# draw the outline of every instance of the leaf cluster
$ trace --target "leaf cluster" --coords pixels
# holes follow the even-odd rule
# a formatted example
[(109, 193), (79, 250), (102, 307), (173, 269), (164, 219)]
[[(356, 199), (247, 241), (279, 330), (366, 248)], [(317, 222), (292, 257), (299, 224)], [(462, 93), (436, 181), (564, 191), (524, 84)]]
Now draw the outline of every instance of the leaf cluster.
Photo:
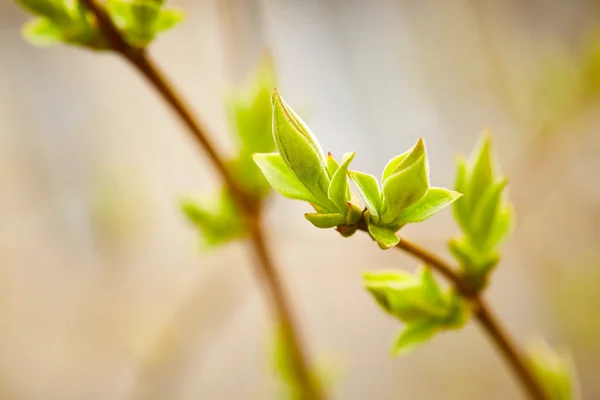
[(416, 274), (412, 274), (400, 271), (388, 271), (368, 272), (364, 274), (364, 278), (366, 287), (384, 311), (402, 321), (405, 325), (395, 344), (393, 351), (395, 355), (403, 354), (430, 339), (437, 333), (449, 329), (459, 329), (467, 322), (469, 313), (467, 304), (451, 290), (443, 292), (428, 268), (422, 267)]
[(462, 198), (454, 204), (454, 215), (464, 235), (449, 241), (449, 247), (455, 258), (459, 261), (464, 275), (476, 289), (481, 289), (486, 283), (490, 272), (497, 264), (500, 258), (497, 247), (506, 238), (510, 231), (513, 219), (513, 212), (512, 205), (506, 200), (504, 192), (508, 181), (497, 174), (492, 153), (490, 135), (486, 133), (468, 160), (462, 157), (458, 158), (458, 165), (455, 189), (463, 194)]
[[(24, 9), (38, 17), (24, 25), (23, 35), (30, 43), (40, 46), (56, 45), (61, 43), (86, 47), (95, 50), (108, 50), (110, 47), (99, 30), (95, 17), (80, 0), (16, 0)], [(180, 9), (164, 7), (165, 0), (107, 0), (106, 5), (107, 12), (115, 24), (121, 31), (125, 39), (131, 46), (142, 48), (148, 45), (161, 33), (172, 28), (184, 19), (184, 13)]]
[[(273, 96), (273, 131), (277, 152), (265, 154), (255, 154), (254, 159), (266, 178), (276, 191), (289, 198), (309, 202), (316, 212), (304, 215), (317, 228), (335, 228), (344, 236), (350, 236), (363, 224), (382, 249), (394, 247), (399, 241), (396, 232), (406, 224), (420, 222), (430, 217), (460, 197), (458, 192), (429, 186), (429, 168), (424, 142), (420, 139), (413, 148), (391, 160), (384, 170), (381, 186), (373, 175), (348, 169), (356, 153), (346, 153), (339, 164), (330, 153), (326, 157), (316, 138), (307, 125), (282, 98), (275, 90)], [(348, 182), (349, 175), (365, 205), (365, 210), (354, 201)]]

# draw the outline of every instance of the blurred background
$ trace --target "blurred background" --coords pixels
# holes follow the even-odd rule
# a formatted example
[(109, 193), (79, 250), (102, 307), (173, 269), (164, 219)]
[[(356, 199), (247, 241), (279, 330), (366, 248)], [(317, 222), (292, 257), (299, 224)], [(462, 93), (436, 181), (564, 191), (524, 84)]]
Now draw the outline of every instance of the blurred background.
[[(510, 178), (510, 197), (516, 206), (517, 224), (486, 296), (521, 344), (543, 335), (552, 345), (570, 349), (576, 362), (584, 399), (600, 399), (600, 290), (600, 115), (598, 107), (600, 96), (600, 4), (590, 0), (476, 0), (410, 1), (179, 0), (171, 2), (187, 10), (186, 23), (158, 40), (151, 52), (193, 105), (224, 152), (231, 148), (231, 131), (223, 101), (227, 91), (243, 82), (268, 47), (278, 71), (280, 89), (290, 104), (302, 111), (326, 151), (340, 157), (343, 152), (358, 151), (354, 167), (378, 175), (387, 161), (424, 136), (429, 150), (433, 186), (453, 186), (455, 155), (470, 152), (483, 128), (491, 128), (502, 171)], [(241, 242), (201, 253), (197, 235), (178, 209), (178, 199), (186, 194), (211, 190), (218, 182), (201, 150), (146, 83), (116, 56), (63, 47), (39, 50), (22, 41), (19, 30), (28, 16), (9, 0), (0, 0), (0, 334), (0, 397), (7, 399), (276, 399), (278, 391), (269, 356), (272, 324), (269, 309), (252, 272), (249, 251)], [(315, 229), (302, 218), (306, 205), (272, 195), (268, 215), (271, 240), (312, 353), (334, 372), (334, 399), (522, 399), (510, 372), (477, 326), (445, 334), (407, 356), (395, 360), (388, 353), (401, 326), (381, 312), (361, 286), (362, 270), (401, 267), (413, 271), (419, 263), (396, 252), (381, 252), (363, 234), (344, 240), (332, 231)], [(458, 231), (448, 210), (437, 217), (406, 229), (404, 235), (448, 257), (445, 242)]]

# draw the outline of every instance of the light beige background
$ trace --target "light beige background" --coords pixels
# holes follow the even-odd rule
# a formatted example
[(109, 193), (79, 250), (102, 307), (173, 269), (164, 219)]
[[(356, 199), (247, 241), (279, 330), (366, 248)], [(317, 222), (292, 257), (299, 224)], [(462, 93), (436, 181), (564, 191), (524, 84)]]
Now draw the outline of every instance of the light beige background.
[[(152, 90), (125, 63), (114, 56), (70, 48), (36, 49), (22, 42), (19, 31), (27, 16), (8, 0), (0, 0), (0, 396), (4, 399), (277, 399), (277, 385), (269, 366), (270, 313), (252, 273), (249, 251), (241, 243), (203, 254), (197, 250), (198, 237), (177, 209), (177, 197), (197, 191), (209, 191), (218, 183), (202, 152)], [(553, 345), (569, 347), (575, 356), (585, 399), (600, 398), (600, 323), (597, 317), (600, 249), (600, 137), (595, 100), (570, 112), (566, 123), (552, 127), (540, 138), (533, 85), (545, 54), (561, 49), (576, 52), (584, 31), (592, 25), (600, 9), (589, 1), (396, 1), (192, 0), (173, 2), (189, 11), (186, 24), (161, 38), (151, 50), (154, 57), (190, 101), (223, 150), (232, 148), (222, 99), (228, 89), (244, 80), (265, 47), (270, 47), (280, 74), (280, 89), (291, 105), (302, 110), (324, 147), (339, 157), (345, 151), (358, 151), (354, 166), (378, 175), (388, 159), (410, 147), (419, 136), (427, 140), (434, 186), (452, 186), (455, 155), (470, 151), (482, 128), (492, 128), (499, 159), (511, 181), (510, 191), (519, 222), (487, 296), (516, 338), (523, 342), (543, 334)], [(395, 252), (381, 252), (363, 235), (344, 240), (333, 232), (316, 230), (301, 217), (307, 206), (273, 195), (268, 215), (270, 239), (312, 351), (339, 374), (334, 399), (520, 399), (521, 393), (504, 364), (476, 326), (444, 335), (404, 358), (392, 359), (388, 352), (401, 326), (381, 313), (360, 285), (362, 270), (401, 267), (412, 271), (419, 263)], [(445, 240), (458, 232), (448, 210), (433, 219), (405, 230), (404, 235), (447, 256)]]

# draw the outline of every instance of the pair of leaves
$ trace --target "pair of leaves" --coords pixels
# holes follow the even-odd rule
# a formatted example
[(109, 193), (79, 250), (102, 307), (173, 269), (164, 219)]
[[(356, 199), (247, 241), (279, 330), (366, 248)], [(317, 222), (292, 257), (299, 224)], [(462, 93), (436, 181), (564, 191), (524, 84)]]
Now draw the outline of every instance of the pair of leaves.
[[(270, 58), (265, 56), (255, 72), (241, 89), (233, 91), (229, 94), (227, 102), (232, 125), (236, 133), (238, 149), (238, 154), (227, 162), (227, 166), (235, 178), (257, 202), (263, 201), (271, 187), (252, 159), (252, 151), (272, 151), (275, 146), (271, 133), (271, 112), (270, 94), (276, 78), (273, 64)], [(204, 241), (207, 246), (216, 246), (244, 236), (246, 232), (238, 210), (226, 189), (221, 189), (221, 194), (217, 197), (217, 201), (211, 204), (207, 204), (196, 201), (183, 201), (183, 211), (188, 217), (203, 233)]]
[(492, 154), (490, 135), (486, 133), (468, 161), (463, 158), (459, 158), (455, 189), (463, 193), (463, 197), (454, 204), (454, 215), (464, 233), (464, 238), (450, 240), (449, 246), (453, 254), (459, 261), (467, 273), (473, 275), (481, 275), (481, 281), (493, 268), (498, 260), (497, 247), (506, 237), (510, 231), (513, 218), (512, 206), (505, 200), (504, 191), (507, 183), (506, 179), (497, 177)]
[(339, 232), (347, 237), (356, 230), (356, 224), (363, 217), (359, 207), (351, 203), (351, 194), (347, 178), (347, 173), (355, 184), (369, 212), (366, 221), (370, 232), (381, 248), (390, 248), (399, 242), (395, 232), (407, 223), (422, 222), (455, 200), (461, 195), (446, 189), (429, 187), (429, 169), (424, 143), (421, 139), (413, 148), (390, 161), (384, 170), (381, 189), (375, 177), (358, 171), (347, 171), (355, 153), (345, 154), (340, 165), (330, 154), (325, 157), (320, 145), (309, 128), (275, 91), (273, 95), (273, 133), (278, 153), (254, 154), (254, 160), (274, 189), (286, 197), (311, 203), (317, 212), (304, 215), (314, 225), (320, 228), (337, 227)]
[(449, 329), (458, 329), (466, 323), (468, 315), (468, 307), (462, 300), (451, 291), (443, 292), (435, 280), (429, 268), (422, 267), (416, 275), (398, 271), (390, 271), (368, 272), (364, 274), (365, 285), (367, 289), (373, 296), (378, 304), (388, 313), (406, 324), (405, 328), (398, 337), (393, 352), (397, 355), (405, 353), (430, 339), (438, 332)]
[(330, 153), (325, 157), (320, 145), (304, 121), (290, 108), (275, 89), (272, 96), (273, 114), (273, 136), (278, 152), (253, 154), (254, 160), (272, 187), (286, 197), (311, 203), (317, 212), (304, 215), (312, 224), (319, 228), (330, 228), (338, 226), (355, 224), (361, 216), (360, 209), (350, 204), (351, 195), (347, 179), (348, 168), (354, 157), (354, 153), (344, 154), (340, 165)]
[[(98, 28), (94, 17), (81, 1), (63, 0), (16, 0), (20, 5), (31, 13), (40, 17), (27, 23), (23, 29), (23, 35), (30, 43), (40, 46), (47, 46), (62, 43), (83, 46), (97, 50), (107, 50), (109, 47)], [(106, 4), (108, 13), (116, 25), (123, 33), (128, 43), (136, 47), (144, 47), (154, 40), (156, 35), (173, 27), (183, 20), (184, 15), (181, 10), (163, 7), (164, 0), (109, 0)]]
[(576, 383), (576, 375), (574, 365), (571, 357), (567, 354), (559, 354), (545, 342), (540, 340), (528, 348), (528, 360), (531, 367), (544, 388), (549, 400), (575, 400), (580, 398), (579, 390)]
[(350, 176), (355, 185), (369, 212), (368, 227), (371, 235), (383, 250), (395, 246), (399, 240), (395, 233), (403, 226), (408, 223), (422, 222), (453, 202), (460, 197), (460, 193), (445, 189), (429, 186), (429, 168), (424, 141), (420, 139), (413, 148), (389, 161), (383, 172), (381, 189), (375, 177), (369, 174), (356, 171), (350, 171)]

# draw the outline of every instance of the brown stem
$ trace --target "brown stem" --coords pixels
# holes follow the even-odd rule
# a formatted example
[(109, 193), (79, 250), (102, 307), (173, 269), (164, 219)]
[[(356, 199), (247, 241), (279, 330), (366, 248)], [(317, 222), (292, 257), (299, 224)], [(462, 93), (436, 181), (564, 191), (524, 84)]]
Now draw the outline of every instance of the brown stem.
[(293, 317), (288, 298), (266, 242), (261, 222), (260, 206), (254, 198), (243, 189), (227, 168), (222, 157), (214, 146), (205, 130), (184, 101), (182, 97), (168, 81), (144, 50), (132, 47), (125, 40), (104, 9), (94, 0), (81, 0), (95, 15), (99, 27), (111, 48), (132, 64), (158, 92), (183, 122), (206, 153), (240, 208), (250, 234), (250, 240), (256, 259), (256, 272), (264, 286), (278, 319), (292, 359), (293, 372), (303, 392), (303, 399), (318, 400), (324, 399), (325, 396), (311, 374), (306, 350)]
[(402, 237), (396, 247), (419, 259), (451, 281), (459, 293), (471, 302), (477, 320), (486, 332), (511, 368), (516, 377), (533, 400), (549, 400), (544, 390), (529, 368), (521, 351), (483, 299), (477, 292), (469, 288), (468, 284), (456, 273), (453, 267), (435, 255), (411, 242)]

